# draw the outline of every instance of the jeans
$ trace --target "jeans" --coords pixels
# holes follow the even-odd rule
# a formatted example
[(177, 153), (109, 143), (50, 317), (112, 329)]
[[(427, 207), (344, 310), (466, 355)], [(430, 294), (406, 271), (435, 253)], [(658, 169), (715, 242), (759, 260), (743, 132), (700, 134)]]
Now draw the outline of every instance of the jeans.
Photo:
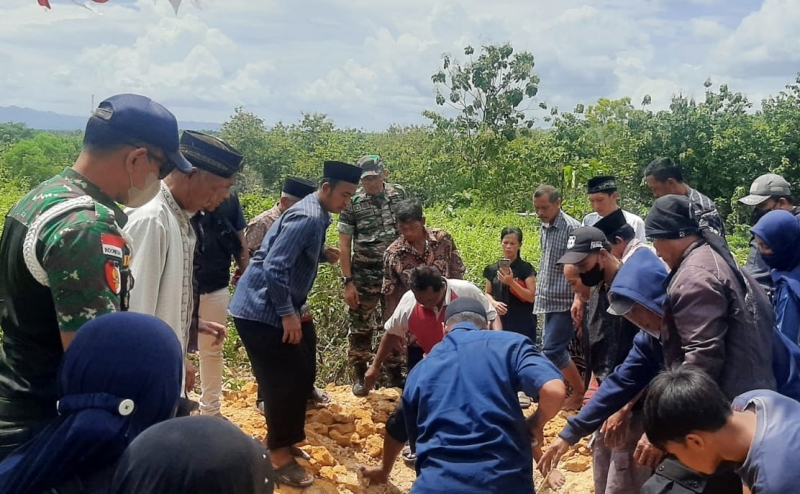
[(571, 360), (568, 351), (568, 347), (571, 340), (575, 334), (575, 330), (570, 311), (551, 313), (545, 313), (543, 343), (543, 352), (559, 370), (562, 370), (570, 364)]

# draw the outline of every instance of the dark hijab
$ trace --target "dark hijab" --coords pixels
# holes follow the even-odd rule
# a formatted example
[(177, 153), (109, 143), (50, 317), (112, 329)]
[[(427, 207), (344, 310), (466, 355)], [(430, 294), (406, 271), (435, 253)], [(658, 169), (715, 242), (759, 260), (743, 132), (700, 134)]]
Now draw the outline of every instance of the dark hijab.
[[(692, 235), (696, 235), (711, 247), (727, 264), (740, 284), (746, 291), (750, 289), (726, 243), (725, 239), (719, 235), (708, 225), (707, 221), (698, 219), (708, 211), (695, 211), (691, 202), (686, 196), (669, 194), (656, 199), (645, 220), (645, 234), (650, 239), (656, 239), (672, 240)], [(672, 270), (665, 283), (669, 283), (676, 270)]]
[(790, 271), (800, 263), (800, 249), (798, 245), (800, 241), (800, 218), (795, 217), (792, 212), (784, 210), (776, 210), (766, 213), (751, 229), (751, 233), (757, 236), (774, 252), (768, 255), (761, 254), (765, 262), (770, 268), (780, 271)]
[(174, 415), (180, 392), (183, 364), (181, 348), (176, 336), (167, 324), (153, 316), (128, 312), (119, 312), (101, 316), (88, 322), (80, 328), (64, 355), (58, 375), (58, 417), (33, 439), (16, 450), (0, 464), (0, 492), (6, 494), (43, 492), (74, 479), (89, 477), (114, 465), (134, 438), (151, 425), (166, 420)]
[(271, 462), (264, 446), (231, 423), (215, 417), (192, 416), (173, 419), (152, 427), (139, 436), (129, 447), (121, 459), (113, 478), (111, 492), (117, 494), (187, 494), (194, 493), (217, 494), (271, 494), (274, 489)]

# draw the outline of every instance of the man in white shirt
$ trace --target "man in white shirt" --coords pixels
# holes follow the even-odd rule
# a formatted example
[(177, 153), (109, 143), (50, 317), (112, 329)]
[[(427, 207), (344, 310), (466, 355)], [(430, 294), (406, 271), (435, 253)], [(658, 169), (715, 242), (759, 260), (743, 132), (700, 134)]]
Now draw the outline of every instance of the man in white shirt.
[[(583, 218), (582, 226), (594, 226), (597, 221), (606, 216), (619, 209), (618, 203), (619, 195), (616, 180), (614, 176), (597, 176), (588, 180), (587, 185), (587, 192), (590, 203), (594, 211)], [(644, 222), (641, 217), (627, 211), (623, 211), (626, 221), (633, 229), (635, 234), (635, 238), (642, 242), (646, 242), (645, 233)]]
[[(192, 275), (196, 236), (190, 220), (199, 210), (212, 211), (229, 196), (229, 189), (234, 183), (242, 161), (241, 154), (222, 140), (197, 132), (185, 131), (181, 137), (180, 150), (194, 167), (191, 173), (185, 174), (174, 171), (164, 178), (158, 195), (144, 206), (126, 211), (129, 217), (125, 230), (132, 238), (135, 255), (132, 261), (131, 270), (138, 293), (131, 295), (130, 310), (154, 315), (165, 321), (175, 331), (185, 353), (188, 345), (193, 307)], [(219, 324), (200, 320), (198, 331), (217, 335), (217, 345), (225, 337), (225, 327)], [(193, 385), (195, 369), (187, 360), (186, 388), (190, 389)]]
[(425, 354), (429, 353), (433, 346), (442, 340), (445, 309), (451, 301), (461, 297), (473, 298), (484, 304), (492, 329), (503, 329), (496, 311), (481, 290), (471, 283), (463, 280), (449, 279), (444, 278), (438, 268), (431, 266), (421, 266), (414, 269), (411, 275), (411, 290), (405, 293), (389, 319), (385, 324), (385, 331), (374, 359), (365, 376), (366, 389), (372, 389), (380, 373), (381, 367), (393, 348), (404, 349), (409, 335), (413, 334)]

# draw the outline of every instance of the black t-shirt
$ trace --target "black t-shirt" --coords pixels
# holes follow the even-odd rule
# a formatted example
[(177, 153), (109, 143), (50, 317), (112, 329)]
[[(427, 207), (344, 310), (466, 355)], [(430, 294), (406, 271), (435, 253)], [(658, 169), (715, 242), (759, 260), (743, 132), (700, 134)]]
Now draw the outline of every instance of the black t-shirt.
[[(533, 314), (533, 303), (521, 300), (511, 292), (508, 286), (498, 280), (499, 263), (495, 263), (484, 268), (483, 277), (491, 283), (492, 289), (492, 297), (497, 301), (507, 304), (507, 314), (501, 317), (504, 330), (509, 330), (526, 334), (536, 326), (536, 320)], [(524, 281), (531, 276), (536, 277), (537, 273), (533, 265), (518, 257), (509, 265), (516, 282), (527, 288)]]
[(198, 219), (199, 229), (199, 238), (194, 265), (196, 279), (201, 294), (216, 291), (228, 286), (230, 278), (230, 268), (232, 257), (240, 254), (242, 247), (236, 232), (244, 230), (247, 225), (237, 195), (232, 195), (212, 212), (203, 213)]

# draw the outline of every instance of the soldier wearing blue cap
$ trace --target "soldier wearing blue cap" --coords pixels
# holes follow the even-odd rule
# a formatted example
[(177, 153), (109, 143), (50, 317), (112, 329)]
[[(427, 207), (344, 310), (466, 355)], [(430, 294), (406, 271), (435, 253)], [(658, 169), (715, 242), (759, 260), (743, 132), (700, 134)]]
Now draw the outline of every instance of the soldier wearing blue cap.
[(324, 176), (317, 190), (287, 210), (270, 229), (240, 280), (228, 309), (252, 364), (252, 369), (263, 397), (268, 431), (266, 440), (279, 483), (302, 488), (311, 484), (314, 477), (300, 466), (292, 456), (293, 446), (305, 439), (305, 421), (306, 401), (316, 376), (316, 334), (312, 320), (301, 313), (322, 261), (338, 261), (338, 255), (332, 255), (324, 248), (325, 234), (331, 222), (331, 213), (339, 213), (349, 204), (361, 177), (362, 169), (343, 162), (329, 161), (324, 163)]
[[(192, 281), (192, 276), (196, 237), (191, 218), (200, 211), (213, 211), (226, 199), (240, 169), (243, 157), (239, 152), (218, 138), (197, 132), (185, 131), (180, 139), (180, 150), (193, 166), (189, 173), (181, 173), (177, 169), (166, 176), (153, 200), (142, 206), (128, 210), (129, 221), (124, 230), (131, 237), (136, 255), (130, 266), (138, 289), (131, 296), (131, 310), (156, 316), (165, 321), (177, 335), (184, 352), (188, 350), (194, 299)], [(200, 320), (198, 331), (215, 335), (217, 346), (225, 335), (225, 325)], [(193, 387), (194, 369), (187, 359), (187, 389)]]
[(7, 215), (0, 246), (0, 321), (4, 335), (0, 357), (0, 460), (12, 449), (24, 442), (56, 416), (56, 375), (64, 351), (81, 325), (97, 316), (126, 308), (131, 282), (128, 271), (132, 250), (122, 230), (127, 218), (116, 203), (132, 206), (143, 205), (157, 193), (159, 180), (174, 168), (187, 173), (192, 167), (179, 151), (178, 123), (171, 112), (145, 96), (122, 94), (105, 99), (98, 107), (87, 123), (81, 152), (73, 166), (36, 187), (13, 206)]

